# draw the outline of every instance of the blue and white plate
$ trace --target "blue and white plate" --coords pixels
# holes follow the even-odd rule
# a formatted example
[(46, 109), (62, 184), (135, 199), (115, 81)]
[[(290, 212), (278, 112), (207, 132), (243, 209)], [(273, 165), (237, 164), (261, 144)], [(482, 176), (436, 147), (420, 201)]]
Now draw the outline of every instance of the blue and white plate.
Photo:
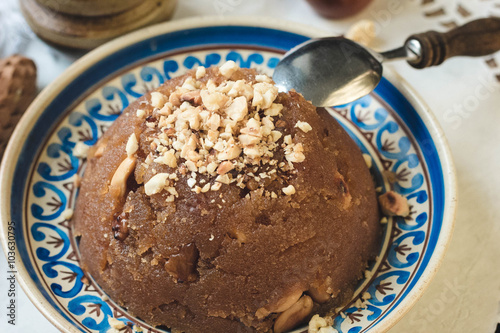
[[(318, 31), (295, 24), (255, 18), (225, 20), (212, 18), (177, 21), (148, 28), (116, 40), (92, 52), (73, 65), (55, 82), (43, 91), (23, 117), (12, 137), (2, 163), (0, 198), (2, 222), (1, 237), (7, 254), (8, 221), (15, 222), (15, 232), (18, 281), (33, 302), (52, 323), (65, 332), (106, 332), (111, 329), (110, 317), (128, 324), (122, 331), (159, 332), (117, 306), (90, 280), (84, 276), (79, 263), (79, 254), (70, 226), (71, 212), (78, 194), (75, 180), (82, 175), (85, 163), (73, 153), (77, 141), (91, 146), (131, 102), (146, 92), (198, 65), (209, 66), (233, 60), (243, 67), (253, 67), (271, 75), (281, 55), (287, 50), (313, 36), (322, 35)], [(406, 218), (389, 219), (382, 248), (377, 262), (360, 284), (355, 298), (335, 319), (334, 327), (340, 332), (384, 332), (396, 323), (418, 299), (439, 266), (452, 231), (455, 211), (456, 186), (453, 166), (445, 139), (434, 118), (421, 101), (396, 74), (387, 73), (374, 93), (350, 104), (330, 110), (333, 117), (340, 122), (364, 152), (373, 159), (371, 170), (381, 191), (394, 190), (406, 196), (411, 206), (411, 215)], [(362, 308), (355, 307), (356, 300), (367, 291), (371, 297)]]

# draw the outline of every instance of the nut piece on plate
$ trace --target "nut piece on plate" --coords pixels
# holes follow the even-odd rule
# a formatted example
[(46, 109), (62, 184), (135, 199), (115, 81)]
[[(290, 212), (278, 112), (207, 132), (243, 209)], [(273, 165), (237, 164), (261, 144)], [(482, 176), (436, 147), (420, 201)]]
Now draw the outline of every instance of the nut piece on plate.
[(334, 322), (332, 318), (330, 317), (320, 317), (320, 316), (316, 314), (310, 320), (308, 326), (308, 333), (337, 333), (339, 332), (335, 329), (330, 326), (332, 326)]
[(4, 150), (9, 138), (22, 115), (32, 101), (35, 97), (37, 92), (36, 83), (37, 72), (36, 67), (33, 61), (25, 57), (18, 55), (14, 55), (4, 59), (0, 59), (0, 159), (3, 154)]
[(408, 203), (406, 198), (397, 193), (393, 191), (389, 191), (384, 194), (380, 195), (378, 199), (382, 210), (383, 214), (389, 216), (399, 216), (404, 217), (408, 216), (410, 212)]

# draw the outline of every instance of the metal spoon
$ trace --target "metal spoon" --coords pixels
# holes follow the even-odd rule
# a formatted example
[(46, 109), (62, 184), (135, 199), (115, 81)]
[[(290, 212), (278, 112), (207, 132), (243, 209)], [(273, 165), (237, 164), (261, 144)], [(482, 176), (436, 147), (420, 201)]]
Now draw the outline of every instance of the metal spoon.
[(410, 36), (402, 47), (386, 52), (378, 53), (362, 46), (348, 39), (341, 37), (333, 37), (312, 39), (297, 46), (286, 53), (275, 69), (273, 78), (280, 91), (287, 91), (294, 89), (302, 94), (316, 106), (320, 107), (340, 105), (351, 102), (368, 94), (375, 89), (382, 77), (383, 69), (382, 63), (393, 60), (404, 59), (415, 68), (423, 68), (438, 65), (448, 58), (455, 56), (484, 56), (500, 50), (500, 18), (487, 18), (473, 21), (445, 33), (440, 33), (433, 31)]

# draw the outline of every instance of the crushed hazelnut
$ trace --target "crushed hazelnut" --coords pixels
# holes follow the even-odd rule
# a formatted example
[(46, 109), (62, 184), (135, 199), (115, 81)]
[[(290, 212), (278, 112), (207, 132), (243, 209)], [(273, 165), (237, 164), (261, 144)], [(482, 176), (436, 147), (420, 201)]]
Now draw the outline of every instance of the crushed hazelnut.
[(196, 79), (200, 79), (204, 77), (206, 74), (206, 68), (202, 66), (199, 66), (196, 71)]
[(293, 144), (292, 143), (292, 140), (291, 135), (286, 135), (284, 138), (284, 144), (289, 145)]
[(151, 105), (155, 107), (155, 108), (162, 109), (165, 104), (167, 101), (167, 100), (166, 96), (159, 92), (152, 92), (151, 95)]
[(191, 188), (196, 184), (196, 179), (192, 178), (189, 178), (187, 181), (188, 186)]
[(204, 105), (209, 111), (216, 111), (226, 104), (229, 100), (228, 96), (218, 92), (214, 92), (210, 93), (210, 92), (206, 90), (202, 90), (200, 93), (201, 98)]
[(248, 112), (248, 107), (246, 98), (244, 96), (240, 96), (240, 97), (235, 98), (232, 102), (225, 110), (228, 115), (232, 120), (236, 121), (240, 121), (244, 119)]
[(272, 138), (272, 142), (276, 142), (282, 137), (282, 133), (278, 131), (273, 130), (270, 134), (271, 134)]
[(270, 83), (259, 82), (253, 86), (254, 90), (254, 96), (252, 102), (252, 106), (256, 107), (257, 110), (270, 108), (276, 98), (278, 94), (278, 88)]
[(283, 193), (286, 195), (292, 195), (296, 193), (295, 187), (293, 185), (289, 185), (289, 186), (282, 188)]
[(149, 196), (156, 194), (160, 192), (166, 187), (169, 185), (169, 174), (165, 173), (160, 173), (155, 175), (144, 185), (145, 193)]
[[(154, 130), (145, 139), (152, 151), (145, 159), (143, 167), (148, 168), (154, 163), (165, 165), (173, 169), (164, 174), (155, 175), (145, 185), (147, 195), (153, 195), (164, 190), (172, 194), (165, 199), (169, 202), (179, 195), (175, 191), (175, 184), (184, 179), (193, 192), (200, 193), (219, 190), (222, 186), (234, 183), (241, 188), (247, 187), (252, 191), (265, 186), (261, 179), (275, 177), (283, 172), (293, 171), (294, 167), (292, 163), (299, 163), (305, 160), (304, 148), (300, 142), (295, 142), (291, 135), (283, 136), (282, 131), (286, 124), (281, 118), (283, 105), (274, 102), (279, 92), (267, 75), (258, 75), (255, 82), (243, 80), (233, 81), (229, 79), (239, 68), (233, 61), (220, 66), (219, 71), (226, 79), (222, 82), (210, 79), (205, 82), (197, 81), (206, 75), (206, 69), (202, 67), (198, 68), (194, 77), (188, 77), (168, 96), (156, 92), (152, 92), (150, 103), (155, 109), (151, 115), (143, 114), (145, 125)], [(131, 156), (137, 151), (135, 139), (131, 137), (127, 145), (127, 154)], [(289, 186), (282, 190), (287, 196), (295, 193), (294, 186)], [(304, 132), (308, 130), (307, 122), (298, 123)], [(274, 156), (285, 156), (286, 161), (280, 163)], [(268, 192), (267, 196), (277, 198), (279, 194)], [(196, 180), (197, 174), (209, 177)], [(277, 144), (283, 138), (284, 145)]]
[(210, 185), (208, 182), (207, 184), (206, 184), (201, 188), (201, 192), (204, 193), (208, 192), (209, 191), (211, 186)]
[(272, 83), (272, 79), (268, 76), (266, 75), (262, 75), (260, 74), (255, 76), (255, 80), (258, 82)]
[(221, 66), (220, 67), (219, 69), (220, 73), (228, 79), (232, 76), (232, 74), (238, 70), (239, 68), (237, 64), (233, 61), (227, 61), (226, 63)]
[(230, 171), (234, 168), (234, 166), (231, 162), (227, 161), (225, 161), (221, 163), (217, 169), (217, 174), (222, 175), (223, 175)]
[(283, 106), (282, 104), (273, 103), (270, 108), (269, 108), (264, 111), (264, 115), (268, 116), (272, 116), (272, 117), (276, 116), (280, 116)]
[(211, 186), (211, 190), (213, 191), (217, 191), (221, 188), (222, 184), (223, 183), (217, 182), (216, 182)]
[(289, 144), (289, 145), (285, 147), (285, 158), (290, 162), (296, 163), (300, 163), (304, 161), (305, 160), (305, 156), (303, 153), (303, 147), (301, 143), (297, 143), (299, 144)]
[[(201, 98), (200, 91), (198, 90), (194, 90), (185, 93), (181, 95), (180, 100), (181, 98), (181, 102), (186, 102), (186, 101), (194, 105), (200, 105), (201, 103)], [(196, 116), (196, 114), (194, 114), (190, 117), (192, 118)], [(197, 111), (197, 109), (194, 109), (194, 111)]]
[(154, 162), (167, 165), (168, 166), (173, 168), (177, 167), (177, 159), (175, 155), (175, 151), (172, 149), (170, 149), (162, 154), (162, 155), (154, 160)]
[(404, 217), (408, 216), (410, 212), (408, 203), (406, 198), (399, 194), (393, 191), (390, 191), (383, 194), (378, 197), (380, 206), (384, 215), (389, 216), (400, 216)]
[(138, 109), (136, 113), (136, 116), (139, 118), (145, 118), (146, 114), (146, 111), (142, 109)]
[(312, 130), (312, 128), (310, 124), (306, 122), (300, 121), (298, 121), (295, 126), (295, 127), (300, 129), (301, 130), (305, 133), (306, 133)]
[(133, 156), (136, 152), (138, 149), (138, 141), (136, 136), (134, 132), (133, 134), (131, 134), (127, 142), (126, 147), (126, 152), (128, 156)]
[(111, 327), (115, 329), (119, 330), (123, 329), (126, 326), (125, 323), (113, 317), (109, 317), (108, 321)]
[(227, 184), (226, 185), (230, 183), (230, 180), (228, 175), (226, 174), (222, 175), (217, 176), (216, 181), (223, 184)]

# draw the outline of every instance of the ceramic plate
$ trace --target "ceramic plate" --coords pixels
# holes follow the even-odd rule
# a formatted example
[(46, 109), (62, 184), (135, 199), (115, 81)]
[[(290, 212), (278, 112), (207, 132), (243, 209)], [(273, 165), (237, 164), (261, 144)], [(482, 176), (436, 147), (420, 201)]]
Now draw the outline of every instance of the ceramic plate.
[[(106, 297), (97, 285), (85, 278), (79, 264), (79, 254), (70, 226), (71, 212), (79, 193), (73, 181), (84, 172), (85, 163), (73, 153), (77, 141), (91, 146), (131, 102), (146, 92), (198, 65), (209, 66), (233, 60), (243, 67), (252, 67), (271, 75), (282, 53), (312, 36), (322, 35), (318, 31), (294, 24), (269, 19), (201, 19), (172, 22), (148, 28), (114, 41), (92, 52), (77, 62), (39, 96), (22, 119), (9, 144), (1, 171), (1, 188), (2, 240), (7, 254), (8, 221), (15, 222), (16, 264), (19, 282), (39, 310), (60, 329), (67, 332), (106, 332), (111, 329), (110, 318), (114, 317), (128, 325), (122, 330), (130, 332), (140, 327), (145, 332), (161, 331), (133, 317)], [(375, 92), (357, 101), (330, 110), (332, 116), (340, 122), (364, 153), (370, 155), (373, 162), (371, 169), (380, 191), (396, 190), (407, 198), (411, 207), (410, 217), (389, 219), (384, 226), (385, 234), (384, 243), (377, 261), (359, 284), (356, 298), (335, 318), (334, 328), (343, 333), (387, 331), (415, 303), (434, 274), (442, 258), (452, 230), (455, 207), (455, 177), (449, 152), (442, 133), (433, 117), (415, 94), (394, 74), (386, 73)], [(368, 292), (371, 297), (364, 306), (357, 308), (359, 295)]]

